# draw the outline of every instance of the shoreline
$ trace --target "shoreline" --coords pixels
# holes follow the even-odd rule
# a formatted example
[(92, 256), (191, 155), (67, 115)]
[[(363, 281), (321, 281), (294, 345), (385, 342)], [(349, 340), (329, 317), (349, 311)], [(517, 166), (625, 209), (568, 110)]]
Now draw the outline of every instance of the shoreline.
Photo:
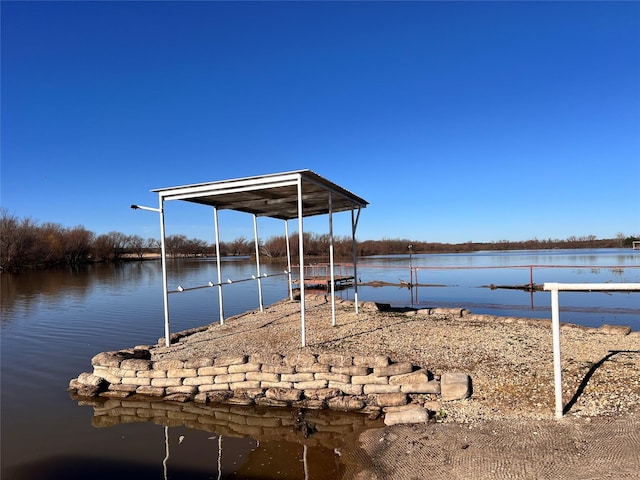
[[(626, 469), (623, 478), (639, 478), (632, 473), (640, 470), (640, 360), (640, 332), (631, 332), (629, 327), (610, 326), (597, 329), (564, 323), (561, 328), (564, 406), (567, 411), (563, 419), (555, 420), (551, 320), (477, 315), (462, 309), (394, 310), (380, 311), (373, 302), (363, 303), (359, 314), (355, 314), (352, 301), (336, 301), (336, 327), (331, 327), (331, 306), (323, 296), (307, 296), (307, 346), (301, 348), (299, 302), (282, 301), (265, 308), (263, 313), (255, 310), (226, 319), (224, 326), (216, 323), (172, 335), (173, 344), (165, 348), (163, 339), (149, 347), (152, 359), (166, 361), (225, 355), (277, 354), (386, 355), (393, 362), (413, 362), (438, 376), (449, 371), (466, 373), (471, 377), (472, 391), (470, 398), (432, 403), (424, 407), (431, 412), (439, 412), (438, 418), (411, 425), (398, 425), (365, 431), (339, 461), (348, 466), (344, 478), (358, 479), (464, 478), (474, 471), (473, 478), (596, 478), (600, 475), (580, 477), (579, 471), (604, 473), (601, 464)], [(504, 476), (496, 475), (497, 468), (511, 473)], [(571, 466), (570, 474), (563, 475), (566, 466)], [(548, 476), (532, 473), (542, 469)]]

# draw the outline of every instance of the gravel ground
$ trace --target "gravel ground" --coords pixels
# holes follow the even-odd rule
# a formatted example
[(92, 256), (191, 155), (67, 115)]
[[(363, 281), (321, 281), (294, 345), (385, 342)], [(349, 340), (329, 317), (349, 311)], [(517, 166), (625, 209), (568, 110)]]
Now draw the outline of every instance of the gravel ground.
[[(266, 308), (264, 312), (254, 311), (226, 320), (225, 325), (213, 324), (203, 329), (182, 332), (178, 342), (169, 347), (158, 347), (152, 350), (154, 358), (188, 358), (229, 354), (270, 352), (284, 354), (302, 351), (315, 353), (336, 352), (347, 354), (385, 354), (395, 361), (410, 361), (438, 375), (448, 371), (467, 372), (472, 378), (473, 394), (471, 399), (446, 403), (443, 407), (447, 415), (446, 420), (456, 422), (527, 417), (537, 419), (553, 418), (554, 406), (553, 355), (550, 323), (543, 320), (527, 320), (445, 312), (422, 315), (391, 311), (383, 312), (366, 303), (357, 315), (351, 302), (341, 302), (336, 305), (336, 327), (331, 327), (331, 305), (321, 296), (309, 296), (306, 301), (306, 327), (307, 347), (302, 348), (299, 302), (280, 302)], [(561, 339), (564, 400), (569, 416), (611, 415), (626, 412), (640, 405), (640, 331), (626, 335), (598, 333), (592, 329), (567, 325), (562, 328)]]
[(336, 352), (347, 354), (385, 354), (393, 361), (410, 361), (438, 375), (455, 371), (470, 374), (474, 391), (470, 399), (439, 404), (442, 421), (418, 426), (397, 426), (363, 433), (357, 446), (346, 453), (344, 460), (349, 466), (347, 477), (360, 479), (467, 478), (640, 478), (640, 385), (640, 332), (607, 335), (606, 331), (564, 324), (561, 334), (563, 388), (566, 417), (559, 421), (554, 419), (553, 357), (550, 321), (494, 317), (436, 309), (431, 314), (380, 310), (367, 303), (355, 314), (353, 304), (339, 301), (336, 306), (336, 327), (331, 327), (331, 305), (321, 296), (307, 296), (306, 325), (307, 347), (301, 348), (300, 303), (284, 301), (265, 308), (264, 312), (250, 312), (227, 320), (224, 325), (217, 324), (177, 335), (178, 342), (169, 347), (152, 348), (152, 357), (189, 359), (200, 356), (264, 352), (287, 354), (302, 351), (315, 353)]

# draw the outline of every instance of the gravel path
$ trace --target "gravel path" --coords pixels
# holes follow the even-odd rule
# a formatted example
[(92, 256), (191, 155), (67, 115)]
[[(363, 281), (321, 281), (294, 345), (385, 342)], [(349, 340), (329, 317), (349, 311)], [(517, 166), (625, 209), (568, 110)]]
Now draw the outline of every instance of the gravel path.
[(563, 326), (561, 336), (564, 402), (566, 415), (562, 421), (554, 420), (553, 358), (550, 321), (493, 317), (438, 310), (428, 313), (380, 311), (371, 304), (364, 305), (356, 316), (352, 303), (346, 302), (336, 304), (337, 326), (331, 327), (331, 306), (323, 296), (309, 296), (306, 302), (307, 347), (301, 348), (300, 303), (284, 301), (270, 306), (263, 312), (251, 312), (205, 328), (188, 332), (171, 347), (156, 347), (151, 351), (154, 358), (192, 358), (200, 356), (247, 353), (339, 352), (346, 354), (385, 354), (395, 361), (410, 361), (438, 375), (452, 371), (468, 373), (473, 381), (473, 394), (470, 399), (443, 403), (438, 406), (445, 417), (442, 422), (417, 426), (400, 426), (365, 432), (360, 438), (361, 444), (344, 456), (351, 466), (349, 478), (640, 478), (640, 365), (640, 331), (627, 334), (608, 334), (604, 331), (569, 325)]

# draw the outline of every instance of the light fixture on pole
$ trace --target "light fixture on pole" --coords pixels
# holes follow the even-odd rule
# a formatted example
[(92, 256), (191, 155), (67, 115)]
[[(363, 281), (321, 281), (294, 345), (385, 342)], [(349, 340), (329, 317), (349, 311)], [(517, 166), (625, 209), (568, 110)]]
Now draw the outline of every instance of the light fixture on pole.
[(137, 204), (132, 204), (130, 208), (134, 210), (140, 209), (142, 210), (153, 211), (151, 212), (161, 213), (161, 210), (158, 208), (149, 207), (145, 206), (135, 205)]

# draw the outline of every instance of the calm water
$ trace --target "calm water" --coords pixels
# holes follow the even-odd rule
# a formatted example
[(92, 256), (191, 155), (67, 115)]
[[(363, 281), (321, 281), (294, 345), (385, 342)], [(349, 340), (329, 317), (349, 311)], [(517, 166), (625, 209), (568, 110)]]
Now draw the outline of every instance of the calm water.
[[(215, 418), (200, 418), (196, 424), (174, 418), (171, 422), (152, 417), (153, 405), (140, 404), (120, 417), (101, 416), (111, 405), (100, 401), (85, 405), (72, 399), (66, 391), (69, 379), (91, 369), (90, 360), (95, 353), (155, 342), (164, 334), (160, 268), (157, 262), (137, 262), (113, 266), (0, 275), (2, 308), (1, 315), (1, 475), (2, 479), (107, 478), (135, 475), (140, 478), (258, 478), (306, 478), (313, 479), (336, 478), (342, 469), (337, 451), (354, 438), (357, 431), (368, 426), (360, 416), (343, 416), (336, 422), (330, 414), (313, 420), (319, 425), (329, 425), (322, 434), (296, 438), (287, 411), (266, 422), (282, 428), (257, 430), (246, 427), (260, 423), (266, 414), (237, 408), (232, 412), (217, 412), (218, 416), (234, 418), (222, 426)], [(396, 286), (359, 288), (359, 299), (391, 303), (396, 305), (468, 307), (472, 312), (550, 318), (550, 295), (546, 292), (491, 289), (485, 286), (529, 284), (533, 264), (533, 282), (640, 282), (640, 252), (629, 250), (564, 251), (451, 254), (364, 258), (359, 265), (358, 276), (362, 282), (410, 280), (409, 265), (420, 286), (409, 289)], [(561, 320), (595, 326), (605, 323), (630, 325), (640, 331), (640, 293), (560, 293)], [(170, 295), (172, 332), (218, 321), (217, 288), (204, 288)], [(259, 307), (256, 281), (239, 282), (255, 273), (255, 266), (243, 260), (223, 262), (223, 277), (235, 282), (224, 287), (226, 317)], [(217, 280), (215, 260), (184, 260), (169, 265), (169, 289), (198, 287)], [(287, 297), (287, 282), (281, 265), (262, 265), (262, 272), (271, 275), (263, 281), (264, 304)], [(344, 298), (354, 298), (352, 289), (337, 292)]]

